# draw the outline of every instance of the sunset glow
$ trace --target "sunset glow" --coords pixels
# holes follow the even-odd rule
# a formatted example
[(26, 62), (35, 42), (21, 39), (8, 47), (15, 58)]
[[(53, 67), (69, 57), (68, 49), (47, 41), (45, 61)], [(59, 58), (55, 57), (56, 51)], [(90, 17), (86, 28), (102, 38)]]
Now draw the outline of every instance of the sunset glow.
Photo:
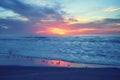
[(64, 29), (58, 28), (49, 28), (50, 33), (55, 34), (64, 35), (68, 33), (68, 31)]
[(88, 31), (93, 31), (97, 29), (93, 28), (81, 28), (79, 29), (75, 29), (70, 32), (74, 33), (78, 33), (77, 34), (83, 33), (87, 31), (90, 32)]
[(78, 34), (76, 35), (87, 34), (119, 34), (120, 32), (120, 20), (119, 16), (120, 12), (120, 5), (117, 3), (120, 3), (120, 0), (110, 0), (112, 1), (106, 0), (98, 0), (100, 1), (94, 0), (76, 0), (74, 3), (73, 0), (37, 0), (36, 2), (33, 0), (9, 0), (2, 0), (2, 3), (0, 3), (0, 34), (32, 34), (59, 35), (73, 35)]
[(0, 72), (0, 80), (116, 80), (120, 79), (120, 21), (120, 0), (0, 0)]
[(95, 28), (86, 28), (74, 29), (68, 28), (70, 29), (66, 28), (56, 28), (52, 27), (54, 28), (49, 28), (41, 31), (40, 29), (40, 31), (36, 31), (36, 34), (46, 34), (59, 35), (65, 35), (76, 34), (80, 34), (91, 31), (97, 31), (97, 29)]

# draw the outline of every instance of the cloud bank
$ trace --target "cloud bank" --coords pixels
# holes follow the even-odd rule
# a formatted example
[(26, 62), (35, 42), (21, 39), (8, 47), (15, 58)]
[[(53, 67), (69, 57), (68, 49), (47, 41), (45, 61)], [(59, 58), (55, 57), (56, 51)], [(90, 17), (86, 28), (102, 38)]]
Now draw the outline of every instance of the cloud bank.
[[(120, 9), (119, 7), (110, 7), (106, 8), (101, 12), (100, 13), (96, 11), (95, 13), (85, 14), (88, 16), (84, 17), (86, 16), (84, 14), (80, 14), (79, 11), (79, 7), (76, 7), (78, 11), (77, 15), (80, 15), (81, 17), (77, 17), (76, 15), (72, 13), (69, 13), (64, 9), (65, 7), (65, 2), (62, 0), (61, 2), (56, 0), (35, 0), (37, 1), (31, 0), (23, 0), (25, 1), (19, 0), (0, 0), (0, 33), (2, 34), (6, 33), (5, 34), (11, 33), (12, 34), (23, 33), (21, 34), (31, 33), (35, 34), (37, 30), (37, 32), (45, 32), (45, 30), (46, 30), (53, 27), (54, 28), (61, 28), (68, 29), (70, 33), (70, 28), (71, 30), (71, 34), (78, 34), (85, 33), (89, 34), (90, 33), (94, 34), (99, 33), (120, 33), (120, 17), (114, 18), (112, 17), (111, 13), (108, 14), (108, 15), (104, 14), (103, 19), (102, 18), (93, 20), (89, 20), (92, 22), (88, 22), (80, 23), (81, 22), (85, 19), (82, 18), (85, 17), (87, 20), (92, 19), (91, 17), (95, 17), (97, 13), (100, 17), (103, 11), (103, 13), (109, 12), (112, 12), (112, 14), (118, 15), (118, 13)], [(73, 10), (68, 7), (69, 11), (70, 9), (73, 13), (75, 11)], [(78, 19), (71, 17), (75, 15)], [(68, 6), (70, 6), (72, 5), (69, 5), (67, 2)], [(70, 15), (73, 15), (71, 16), (70, 18)], [(107, 16), (109, 15), (109, 17)], [(113, 13), (114, 12), (116, 13)]]

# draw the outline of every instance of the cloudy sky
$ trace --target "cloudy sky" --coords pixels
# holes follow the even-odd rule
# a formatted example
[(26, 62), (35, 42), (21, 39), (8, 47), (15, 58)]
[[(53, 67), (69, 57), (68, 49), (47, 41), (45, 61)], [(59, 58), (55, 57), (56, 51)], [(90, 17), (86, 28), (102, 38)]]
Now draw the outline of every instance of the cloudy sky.
[(120, 4), (119, 6), (120, 0), (0, 0), (0, 34), (51, 34), (49, 35), (57, 34), (61, 35), (66, 34), (113, 34), (120, 33)]

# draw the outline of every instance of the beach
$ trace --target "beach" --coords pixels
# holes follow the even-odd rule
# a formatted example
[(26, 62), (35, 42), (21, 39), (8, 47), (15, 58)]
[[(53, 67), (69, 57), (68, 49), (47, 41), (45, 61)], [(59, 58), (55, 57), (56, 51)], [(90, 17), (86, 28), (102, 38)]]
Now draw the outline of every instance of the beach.
[(0, 80), (120, 80), (120, 69), (118, 68), (73, 68), (57, 67), (39, 67), (17, 66), (0, 66)]
[(0, 0), (0, 80), (120, 80), (120, 0), (63, 0)]

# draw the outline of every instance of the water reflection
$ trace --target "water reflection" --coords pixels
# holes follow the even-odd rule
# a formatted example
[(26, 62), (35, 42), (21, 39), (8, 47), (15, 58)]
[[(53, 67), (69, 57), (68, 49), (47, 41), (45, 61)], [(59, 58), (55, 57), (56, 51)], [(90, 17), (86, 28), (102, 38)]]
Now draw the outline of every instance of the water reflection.
[(74, 63), (60, 60), (55, 60), (41, 59), (34, 59), (34, 62), (37, 64), (47, 66), (52, 66), (65, 67), (85, 67), (83, 68), (92, 67), (108, 67), (104, 65), (90, 64), (78, 63)]
[(51, 66), (59, 66), (63, 67), (61, 66), (65, 67), (69, 67), (74, 65), (75, 67), (75, 62), (74, 64), (72, 63), (60, 60), (53, 60), (41, 59), (34, 59), (35, 63), (37, 64), (41, 64)]
[[(17, 65), (32, 66), (52, 66), (56, 67), (54, 66), (61, 67), (86, 67), (84, 68), (89, 67), (109, 67), (106, 65), (93, 64), (79, 63), (75, 63), (59, 60), (55, 60), (43, 59), (36, 57), (21, 56), (20, 55), (18, 56), (10, 54), (9, 55), (7, 54), (8, 55), (2, 54), (0, 56), (0, 65)], [(110, 65), (109, 66), (110, 68)]]

